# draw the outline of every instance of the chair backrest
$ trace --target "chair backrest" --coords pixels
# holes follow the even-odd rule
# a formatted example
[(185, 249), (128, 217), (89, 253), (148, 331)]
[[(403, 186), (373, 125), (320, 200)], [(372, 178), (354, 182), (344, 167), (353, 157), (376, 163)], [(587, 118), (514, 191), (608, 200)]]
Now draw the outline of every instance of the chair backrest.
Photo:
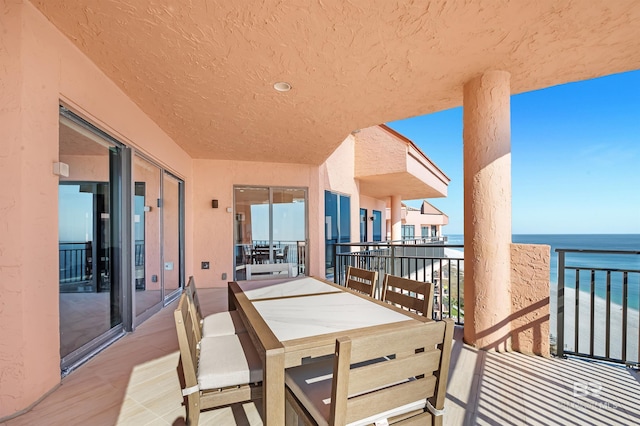
[(199, 324), (194, 324), (192, 310), (192, 306), (187, 295), (183, 293), (174, 312), (174, 317), (180, 350), (181, 362), (185, 383), (185, 388), (189, 388), (198, 384), (197, 377), (198, 354), (197, 347), (199, 340)]
[(245, 265), (246, 276), (246, 280), (274, 279), (291, 277), (293, 274), (291, 263), (277, 263), (271, 264), (265, 263), (267, 264), (249, 264)]
[(305, 273), (306, 257), (306, 242), (304, 241), (297, 241), (297, 252), (298, 272), (303, 274)]
[(375, 289), (378, 275), (377, 271), (370, 271), (350, 266), (349, 265), (347, 272), (345, 285), (349, 288), (366, 294), (374, 298)]
[[(454, 322), (450, 319), (436, 322), (432, 321), (410, 326), (400, 331), (380, 333), (353, 338), (344, 337), (337, 339), (336, 344), (329, 425), (343, 425), (360, 420), (426, 399), (435, 410), (443, 410), (446, 393), (453, 335)], [(429, 411), (420, 411), (411, 417), (411, 424), (431, 424), (426, 420), (434, 418)]]
[(386, 274), (383, 285), (381, 300), (389, 302), (425, 316), (432, 319), (433, 313), (433, 306), (434, 284), (407, 279), (388, 274)]
[(193, 276), (190, 276), (187, 285), (185, 286), (184, 293), (187, 297), (191, 307), (190, 312), (193, 318), (192, 319), (193, 323), (197, 325), (199, 335), (198, 336), (198, 341), (201, 337), (201, 329), (203, 318), (198, 296), (197, 290)]

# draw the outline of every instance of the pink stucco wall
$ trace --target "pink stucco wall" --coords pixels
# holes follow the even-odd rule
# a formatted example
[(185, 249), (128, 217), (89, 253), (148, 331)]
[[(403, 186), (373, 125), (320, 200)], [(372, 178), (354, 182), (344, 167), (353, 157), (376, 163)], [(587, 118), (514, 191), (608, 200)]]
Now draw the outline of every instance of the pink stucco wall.
[[(143, 151), (186, 180), (191, 180), (191, 159), (84, 56), (27, 2), (7, 2), (0, 11), (0, 25), (3, 29), (0, 74), (0, 88), (4, 107), (0, 119), (3, 153), (0, 157), (0, 174), (4, 183), (0, 188), (0, 321), (3, 325), (0, 341), (0, 419), (25, 409), (60, 382), (58, 286), (58, 204), (57, 193), (58, 177), (52, 174), (52, 163), (58, 160), (58, 104), (60, 99), (72, 109), (125, 143)], [(187, 274), (191, 273), (191, 245), (187, 238)], [(192, 234), (191, 216), (186, 216), (186, 235)], [(191, 190), (187, 184), (186, 207), (190, 212)]]
[[(395, 173), (406, 170), (407, 164), (407, 147), (405, 142), (399, 140), (378, 126), (375, 126), (363, 129), (356, 135), (358, 142), (355, 147), (358, 160), (355, 167), (355, 173), (357, 176), (364, 175), (370, 175), (390, 173)], [(386, 155), (379, 155), (382, 151)]]
[(408, 225), (414, 225), (415, 229), (415, 233), (416, 237), (421, 236), (421, 226), (425, 226), (438, 225), (438, 235), (442, 235), (441, 233), (442, 225), (446, 225), (448, 222), (448, 218), (444, 215), (426, 214), (422, 215), (420, 211), (411, 210), (407, 210), (405, 216), (403, 220), (403, 224)]
[(512, 349), (519, 352), (540, 355), (550, 357), (549, 323), (550, 309), (549, 305), (550, 289), (550, 247), (546, 245), (511, 244), (511, 329)]
[[(358, 183), (354, 176), (354, 138), (350, 135), (321, 166), (213, 160), (193, 160), (179, 147), (112, 82), (27, 1), (6, 3), (0, 11), (0, 24), (3, 30), (1, 55), (0, 82), (3, 104), (0, 125), (2, 130), (3, 152), (0, 156), (0, 174), (4, 183), (0, 189), (0, 321), (3, 325), (0, 343), (0, 418), (10, 416), (27, 408), (60, 382), (58, 281), (58, 177), (52, 173), (52, 162), (63, 161), (79, 164), (74, 158), (59, 158), (59, 123), (58, 106), (60, 102), (76, 113), (122, 142), (145, 155), (185, 181), (186, 275), (195, 275), (202, 287), (223, 286), (233, 277), (233, 215), (225, 209), (233, 206), (233, 185), (291, 186), (308, 188), (309, 275), (324, 276), (324, 190), (334, 191), (351, 196), (351, 240), (359, 239), (359, 206), (375, 206), (382, 211), (386, 200), (360, 198)], [(86, 165), (72, 167), (74, 177), (88, 176), (96, 172)], [(211, 270), (200, 270), (199, 266), (202, 260), (211, 261)], [(211, 199), (219, 199), (219, 209), (211, 209)], [(221, 278), (222, 273), (227, 273), (227, 281)]]

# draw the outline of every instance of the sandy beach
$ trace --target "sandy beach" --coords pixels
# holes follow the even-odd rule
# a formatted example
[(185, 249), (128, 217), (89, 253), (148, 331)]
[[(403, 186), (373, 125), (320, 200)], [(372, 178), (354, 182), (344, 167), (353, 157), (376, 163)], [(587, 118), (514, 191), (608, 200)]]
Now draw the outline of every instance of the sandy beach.
[[(589, 294), (585, 292), (580, 292), (579, 303), (579, 315), (578, 344), (580, 353), (588, 353), (590, 344), (590, 329), (591, 325), (590, 314), (590, 308), (591, 302)], [(594, 319), (594, 356), (605, 356), (606, 334), (606, 300), (595, 296)], [(622, 355), (622, 306), (612, 303), (610, 315), (610, 357), (619, 359)], [(564, 346), (566, 350), (575, 351), (575, 336), (574, 332), (575, 314), (575, 289), (565, 287), (565, 321)], [(638, 363), (639, 319), (639, 314), (637, 309), (628, 308), (627, 323), (627, 359)], [(557, 286), (553, 282), (551, 286), (550, 317), (550, 332), (555, 340), (557, 333)]]

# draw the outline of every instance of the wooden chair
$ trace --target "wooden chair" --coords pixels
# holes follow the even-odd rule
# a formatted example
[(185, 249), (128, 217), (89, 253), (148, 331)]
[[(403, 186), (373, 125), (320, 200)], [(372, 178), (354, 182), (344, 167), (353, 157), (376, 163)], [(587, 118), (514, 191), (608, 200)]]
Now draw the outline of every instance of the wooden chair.
[(280, 252), (276, 253), (275, 258), (276, 263), (286, 263), (288, 259), (288, 257), (289, 245), (285, 245), (282, 251), (283, 252)]
[(230, 335), (246, 332), (246, 328), (240, 316), (237, 311), (226, 311), (216, 313), (203, 317), (194, 278), (191, 276), (184, 291), (194, 308), (191, 311), (194, 324), (198, 324), (199, 333), (198, 340), (203, 337), (210, 337)]
[(236, 335), (209, 337), (198, 340), (198, 325), (192, 321), (193, 316), (190, 311), (194, 308), (186, 294), (182, 294), (174, 316), (180, 351), (180, 361), (183, 377), (183, 385), (182, 394), (185, 398), (186, 418), (187, 425), (196, 426), (199, 420), (200, 411), (224, 405), (251, 400), (262, 396), (261, 383), (263, 379), (262, 363), (247, 333)]
[(442, 425), (454, 326), (452, 319), (426, 322), (410, 326), (399, 332), (374, 333), (353, 338), (343, 337), (337, 339), (334, 360), (312, 362), (287, 369), (285, 378), (286, 388), (286, 419), (288, 425), (296, 425), (300, 419), (307, 425), (356, 426), (387, 423), (400, 426)]
[(297, 262), (298, 274), (304, 275), (305, 274), (306, 262), (306, 241), (297, 241)]
[(345, 282), (346, 287), (350, 288), (368, 295), (374, 297), (378, 274), (377, 271), (370, 271), (350, 266), (349, 265)]
[(381, 300), (386, 301), (407, 309), (410, 311), (423, 315), (428, 318), (432, 318), (433, 314), (433, 307), (434, 285), (431, 283), (417, 281), (386, 274), (384, 280)]

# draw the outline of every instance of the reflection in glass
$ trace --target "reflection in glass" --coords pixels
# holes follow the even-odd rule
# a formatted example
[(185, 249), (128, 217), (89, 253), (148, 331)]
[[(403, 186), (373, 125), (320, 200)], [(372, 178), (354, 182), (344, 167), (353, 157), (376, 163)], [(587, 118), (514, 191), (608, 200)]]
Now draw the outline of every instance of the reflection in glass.
[(161, 170), (157, 166), (137, 156), (134, 159), (134, 166), (133, 177), (135, 182), (134, 187), (134, 251), (135, 313), (137, 317), (162, 301), (161, 283), (160, 230), (160, 211), (157, 207), (157, 200), (161, 198), (160, 193)]
[(163, 282), (165, 299), (171, 297), (173, 293), (180, 288), (181, 269), (180, 254), (180, 231), (181, 233), (180, 219), (181, 181), (165, 171), (163, 182), (162, 210), (163, 214), (162, 220), (163, 224)]
[(59, 189), (59, 266), (60, 351), (63, 368), (67, 362), (73, 362), (73, 353), (113, 328), (122, 324), (119, 272), (113, 256), (117, 251), (115, 235), (118, 231), (113, 212), (119, 207), (120, 196), (114, 170), (118, 169), (121, 149), (65, 118), (61, 116), (59, 155), (60, 161), (69, 165), (69, 177), (60, 176)]

